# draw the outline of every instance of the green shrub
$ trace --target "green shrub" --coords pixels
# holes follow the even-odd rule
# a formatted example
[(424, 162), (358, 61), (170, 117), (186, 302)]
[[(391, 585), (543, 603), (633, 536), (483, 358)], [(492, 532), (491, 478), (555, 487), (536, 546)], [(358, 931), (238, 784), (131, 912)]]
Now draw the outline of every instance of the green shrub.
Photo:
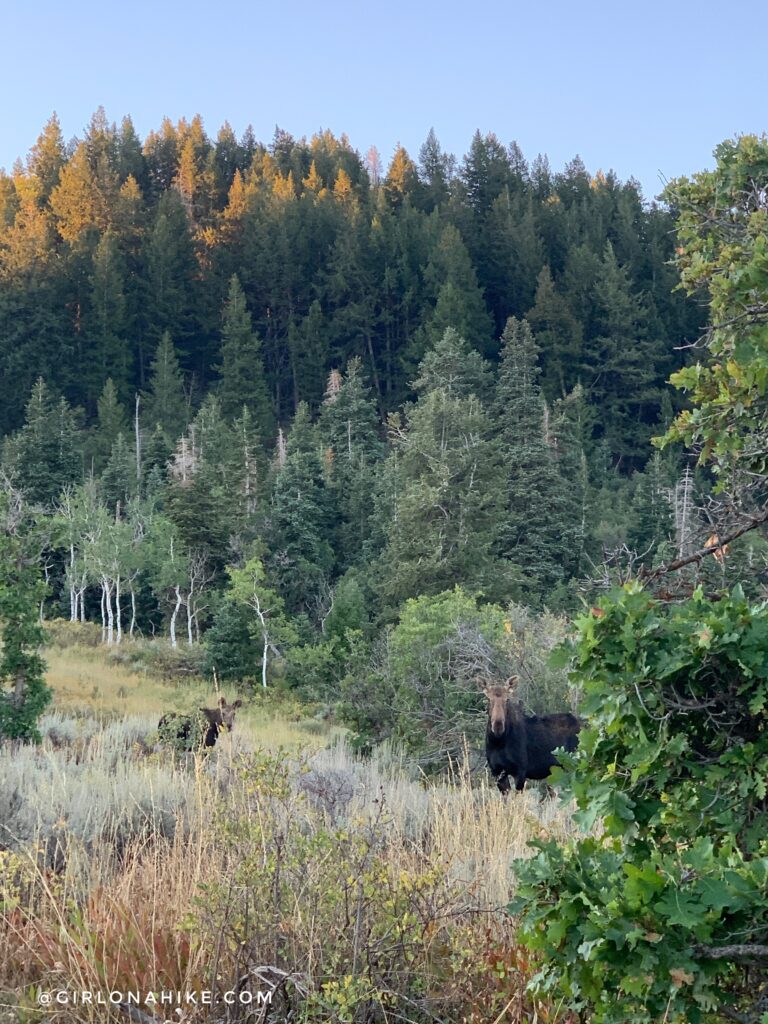
[(664, 605), (633, 584), (607, 597), (579, 622), (572, 681), (584, 690), (583, 711), (589, 721), (576, 754), (563, 757), (563, 782), (577, 801), (577, 821), (588, 831), (601, 819), (600, 834), (576, 839), (565, 846), (543, 842), (534, 860), (515, 864), (521, 890), (511, 909), (521, 915), (521, 937), (544, 957), (535, 984), (539, 992), (555, 995), (593, 1024), (692, 1024), (724, 1018), (755, 1023), (764, 1019), (768, 916), (768, 604), (750, 606), (738, 588), (718, 601), (705, 601), (700, 590), (684, 605)]
[(344, 683), (342, 715), (364, 742), (393, 739), (408, 753), (426, 764), (446, 765), (448, 756), (460, 757), (467, 734), (478, 743), (482, 734), (483, 697), (477, 680), (507, 674), (512, 666), (502, 610), (496, 606), (478, 606), (477, 600), (459, 588), (436, 595), (408, 600), (402, 608), (399, 622), (379, 646), (373, 664)]
[(90, 622), (74, 622), (60, 618), (47, 621), (43, 626), (53, 648), (61, 650), (76, 646), (96, 648), (101, 644), (102, 636), (102, 630), (98, 624)]
[(107, 660), (112, 663), (121, 665), (133, 671), (142, 672), (166, 680), (173, 680), (197, 678), (204, 675), (206, 654), (204, 648), (197, 644), (189, 645), (184, 643), (175, 648), (165, 640), (135, 640), (123, 642), (108, 649)]

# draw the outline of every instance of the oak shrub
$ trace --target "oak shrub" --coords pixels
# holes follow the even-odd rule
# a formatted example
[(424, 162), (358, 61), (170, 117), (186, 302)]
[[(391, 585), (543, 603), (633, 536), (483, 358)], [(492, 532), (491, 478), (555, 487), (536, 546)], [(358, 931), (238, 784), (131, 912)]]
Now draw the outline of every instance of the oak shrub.
[(643, 1024), (662, 1020), (690, 1024), (719, 1020), (724, 1009), (746, 1021), (762, 1021), (759, 993), (768, 973), (758, 957), (768, 932), (768, 604), (749, 605), (738, 587), (718, 601), (707, 600), (700, 591), (682, 605), (660, 603), (634, 583), (606, 597), (577, 621), (577, 638), (563, 656), (573, 656), (571, 678), (583, 691), (582, 713), (587, 721), (577, 753), (563, 757), (562, 782), (577, 806), (576, 818), (584, 833), (565, 844), (537, 841), (538, 855), (515, 865), (520, 887), (509, 910), (520, 916), (521, 941), (544, 955), (532, 985), (539, 994), (559, 995), (566, 1006), (594, 1024)]

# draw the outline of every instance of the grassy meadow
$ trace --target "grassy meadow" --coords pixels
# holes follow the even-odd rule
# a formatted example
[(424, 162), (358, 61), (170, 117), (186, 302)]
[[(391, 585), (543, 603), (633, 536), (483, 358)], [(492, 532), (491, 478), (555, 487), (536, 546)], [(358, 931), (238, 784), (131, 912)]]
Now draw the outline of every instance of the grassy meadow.
[[(513, 885), (510, 858), (526, 855), (530, 837), (563, 836), (572, 828), (568, 814), (554, 801), (541, 802), (536, 789), (505, 802), (469, 757), (447, 776), (429, 780), (390, 749), (379, 750), (365, 760), (353, 755), (341, 728), (259, 693), (240, 711), (235, 728), (208, 755), (175, 755), (157, 743), (157, 719), (162, 712), (215, 704), (216, 691), (197, 677), (176, 683), (137, 669), (129, 654), (116, 658), (99, 647), (55, 646), (46, 653), (56, 701), (41, 723), (40, 747), (0, 747), (0, 1022), (129, 1020), (354, 1022), (431, 1021), (489, 1024), (564, 1021), (557, 1007), (534, 1003), (524, 989), (536, 966), (516, 943), (514, 923), (504, 912)], [(106, 993), (126, 1003), (127, 993), (210, 993), (211, 1005), (187, 1001), (169, 1008), (72, 1004), (73, 993)], [(41, 1011), (41, 993), (67, 994)]]

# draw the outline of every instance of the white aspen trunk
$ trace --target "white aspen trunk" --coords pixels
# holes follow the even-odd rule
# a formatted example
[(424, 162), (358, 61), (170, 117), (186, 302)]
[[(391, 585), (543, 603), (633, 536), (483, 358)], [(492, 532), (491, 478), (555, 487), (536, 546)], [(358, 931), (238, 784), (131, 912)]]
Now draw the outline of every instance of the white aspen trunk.
[(122, 611), (120, 601), (120, 577), (118, 574), (116, 581), (115, 599), (116, 609), (116, 625), (117, 629), (116, 640), (117, 644), (120, 644), (122, 640)]
[(106, 618), (105, 595), (106, 593), (104, 580), (102, 580), (101, 589), (102, 589), (100, 606), (102, 627), (101, 643), (106, 643)]
[(193, 628), (194, 602), (193, 594), (194, 590), (195, 571), (192, 564), (190, 567), (190, 586), (186, 601), (188, 646), (193, 646)]
[(75, 561), (74, 544), (71, 542), (70, 549), (70, 622), (77, 622), (77, 615), (78, 605), (74, 571), (75, 567)]
[(105, 577), (103, 583), (105, 602), (105, 606), (107, 617), (107, 645), (111, 646), (114, 642), (114, 615), (112, 605), (112, 598), (113, 582)]
[(258, 597), (255, 597), (255, 610), (262, 626), (263, 638), (262, 673), (262, 684), (263, 688), (267, 688), (267, 669), (269, 638), (267, 624), (265, 616), (262, 611)]
[(87, 579), (84, 573), (81, 582), (81, 586), (77, 593), (77, 598), (79, 602), (80, 621), (84, 623), (86, 621), (84, 609), (84, 593), (87, 588)]
[(136, 619), (136, 611), (135, 592), (132, 586), (130, 590), (131, 602), (131, 617), (129, 633), (130, 638), (133, 639)]
[(176, 631), (176, 621), (182, 602), (180, 587), (175, 586), (176, 604), (170, 620), (170, 634), (171, 644), (173, 648), (177, 648)]
[[(40, 623), (44, 623), (44, 597), (41, 597), (39, 608), (39, 619)], [(49, 565), (46, 563), (44, 566), (44, 573), (45, 575), (46, 589), (49, 582), (50, 574), (49, 569)]]
[(136, 458), (136, 474), (137, 482), (141, 477), (141, 443), (139, 421), (140, 396), (137, 392), (135, 407), (135, 436)]

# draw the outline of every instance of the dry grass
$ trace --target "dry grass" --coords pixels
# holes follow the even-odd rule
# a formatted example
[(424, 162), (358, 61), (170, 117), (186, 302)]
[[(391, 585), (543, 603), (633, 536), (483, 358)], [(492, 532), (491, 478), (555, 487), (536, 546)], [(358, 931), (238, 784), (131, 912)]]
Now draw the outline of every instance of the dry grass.
[[(133, 716), (146, 719), (149, 728), (167, 711), (190, 712), (200, 706), (215, 707), (219, 694), (211, 684), (200, 679), (184, 680), (177, 683), (156, 678), (146, 673), (136, 673), (120, 665), (108, 664), (101, 648), (69, 647), (63, 649), (50, 647), (45, 653), (47, 668), (46, 679), (54, 694), (53, 710), (62, 714), (94, 716), (100, 718)], [(300, 720), (298, 713), (290, 719), (281, 714), (279, 706), (260, 699), (258, 692), (248, 706), (238, 714), (237, 729), (247, 740), (250, 747), (260, 746), (269, 749), (320, 749), (342, 730), (332, 730), (315, 721)], [(224, 694), (231, 700), (234, 695), (224, 686)]]
[(79, 647), (69, 647), (64, 649), (50, 648), (44, 654), (48, 666), (46, 678), (54, 693), (55, 708), (63, 711), (78, 712), (85, 710), (98, 715), (158, 715), (169, 709), (180, 710), (186, 706), (212, 699), (212, 688), (205, 686), (201, 681), (178, 685), (153, 678), (145, 674), (134, 673), (119, 665), (107, 665), (102, 650)]
[[(254, 708), (208, 757), (173, 757), (151, 745), (157, 713), (172, 707), (184, 709), (214, 696), (202, 689), (161, 684), (104, 664), (97, 652), (72, 649), (52, 653), (49, 678), (58, 693), (42, 748), (0, 749), (0, 816), (9, 830), (0, 840), (0, 1023), (4, 1001), (11, 1021), (99, 1022), (126, 1019), (101, 1006), (58, 1007), (41, 1015), (36, 1007), (38, 991), (200, 991), (248, 985), (276, 991), (275, 1020), (351, 1023), (392, 1019), (490, 1024), (559, 1021), (556, 1011), (531, 1001), (524, 987), (534, 968), (515, 940), (513, 923), (504, 912), (513, 882), (509, 867), (533, 836), (565, 836), (573, 828), (567, 810), (531, 791), (504, 801), (483, 775), (459, 766), (452, 779), (430, 782), (386, 748), (364, 762), (352, 755), (342, 735), (323, 724), (280, 720), (270, 707)], [(171, 1018), (193, 1022), (225, 1020), (221, 1013), (189, 1008)], [(104, 718), (67, 718), (66, 708), (83, 709), (83, 701)], [(227, 1021), (259, 1020), (254, 1016), (229, 1015)]]

